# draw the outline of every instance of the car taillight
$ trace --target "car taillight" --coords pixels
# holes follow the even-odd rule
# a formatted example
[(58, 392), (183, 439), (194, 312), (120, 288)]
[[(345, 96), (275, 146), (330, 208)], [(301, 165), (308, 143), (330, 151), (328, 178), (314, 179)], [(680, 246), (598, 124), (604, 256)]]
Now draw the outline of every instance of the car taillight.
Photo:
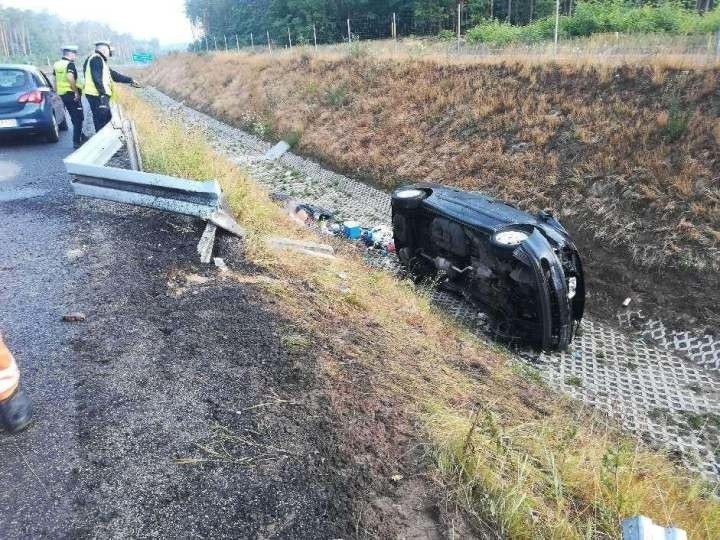
[(38, 104), (42, 103), (43, 98), (43, 94), (38, 90), (33, 90), (21, 95), (18, 99), (18, 103), (33, 103)]

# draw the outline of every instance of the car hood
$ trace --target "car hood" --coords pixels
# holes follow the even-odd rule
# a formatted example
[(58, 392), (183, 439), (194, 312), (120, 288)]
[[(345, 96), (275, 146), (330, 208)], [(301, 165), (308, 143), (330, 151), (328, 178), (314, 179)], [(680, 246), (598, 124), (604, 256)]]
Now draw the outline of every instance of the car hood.
[(424, 183), (411, 186), (420, 189), (428, 189), (432, 191), (431, 195), (423, 200), (423, 205), (435, 212), (474, 228), (480, 229), (488, 234), (492, 234), (508, 227), (515, 225), (537, 228), (550, 240), (557, 244), (575, 247), (567, 232), (561, 224), (551, 216), (547, 214), (533, 215), (518, 209), (497, 199), (477, 193), (472, 193), (434, 184), (428, 184)]

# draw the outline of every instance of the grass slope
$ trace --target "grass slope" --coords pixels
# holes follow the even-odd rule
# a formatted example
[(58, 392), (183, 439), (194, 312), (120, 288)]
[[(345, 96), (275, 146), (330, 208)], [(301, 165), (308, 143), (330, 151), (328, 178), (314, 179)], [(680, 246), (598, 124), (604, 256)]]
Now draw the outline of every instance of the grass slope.
[(610, 311), (628, 294), (669, 311), (693, 313), (683, 324), (718, 326), (720, 251), (720, 99), (718, 70), (680, 71), (657, 64), (652, 68), (502, 64), (441, 65), (433, 62), (384, 60), (361, 55), (327, 59), (298, 54), (275, 58), (245, 54), (220, 54), (209, 56), (179, 55), (164, 58), (147, 73), (148, 81), (193, 106), (267, 137), (297, 141), (297, 149), (334, 167), (388, 188), (413, 180), (430, 180), (496, 195), (529, 210), (552, 209), (574, 233), (586, 258), (595, 300), (590, 305)]
[[(512, 538), (559, 538), (618, 537), (621, 518), (639, 512), (686, 528), (693, 538), (720, 537), (720, 506), (710, 497), (711, 486), (674, 467), (668, 459), (619, 434), (611, 425), (544, 387), (535, 371), (516, 364), (501, 350), (487, 347), (433, 309), (413, 284), (367, 268), (355, 250), (342, 241), (335, 244), (340, 256), (334, 261), (266, 250), (263, 238), (281, 228), (291, 237), (308, 238), (311, 234), (287, 218), (243, 172), (208, 148), (200, 133), (188, 133), (182, 125), (166, 119), (131, 94), (123, 99), (139, 128), (144, 162), (151, 171), (220, 181), (235, 214), (249, 232), (245, 247), (248, 259), (263, 276), (255, 279), (270, 303), (274, 302), (282, 317), (293, 322), (293, 330), (280, 340), (292, 354), (304, 349), (317, 355), (327, 382), (328, 398), (345, 422), (337, 428), (354, 447), (373, 459), (369, 472), (386, 493), (396, 494), (390, 471), (404, 460), (401, 444), (420, 442), (428, 451), (432, 478), (448, 499), (464, 509), (478, 531), (493, 530)], [(372, 534), (374, 523), (359, 518), (355, 535)]]

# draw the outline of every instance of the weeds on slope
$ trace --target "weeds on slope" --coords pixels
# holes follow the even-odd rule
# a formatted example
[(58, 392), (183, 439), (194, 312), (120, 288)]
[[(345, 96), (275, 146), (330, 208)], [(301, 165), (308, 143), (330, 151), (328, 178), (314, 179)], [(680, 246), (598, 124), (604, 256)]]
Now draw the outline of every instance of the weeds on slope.
[[(124, 94), (125, 102), (141, 133), (143, 161), (160, 173), (219, 180), (239, 220), (248, 229), (247, 258), (275, 279), (258, 282), (269, 299), (277, 299), (284, 317), (293, 321), (294, 331), (283, 339), (293, 351), (315, 343), (334, 406), (348, 417), (347, 437), (363, 437), (384, 423), (386, 431), (411, 431), (413, 436), (429, 443), (435, 480), (481, 529), (491, 528), (511, 538), (578, 538), (619, 536), (620, 519), (639, 512), (666, 524), (672, 522), (688, 530), (692, 538), (716, 538), (720, 536), (720, 506), (711, 498), (709, 485), (677, 468), (664, 456), (647, 450), (620, 435), (612, 426), (571, 402), (552, 394), (532, 376), (517, 368), (502, 350), (482, 343), (432, 308), (426, 298), (417, 294), (413, 284), (367, 268), (353, 249), (342, 243), (335, 244), (340, 256), (334, 261), (266, 250), (262, 237), (281, 228), (289, 236), (307, 237), (310, 233), (290, 221), (244, 173), (208, 148), (199, 133), (188, 133), (174, 122), (162, 120), (149, 106), (133, 96)], [(373, 448), (377, 439), (369, 436), (364, 445), (384, 461), (397, 450)], [(390, 419), (371, 414), (375, 403), (389, 403), (394, 414)]]

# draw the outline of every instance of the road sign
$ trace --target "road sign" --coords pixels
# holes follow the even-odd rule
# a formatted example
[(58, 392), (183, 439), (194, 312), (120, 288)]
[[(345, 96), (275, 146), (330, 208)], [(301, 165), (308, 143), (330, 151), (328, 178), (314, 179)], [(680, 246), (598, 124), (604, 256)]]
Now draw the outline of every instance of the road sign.
[(133, 53), (132, 58), (133, 62), (146, 64), (151, 63), (154, 59), (153, 53)]

